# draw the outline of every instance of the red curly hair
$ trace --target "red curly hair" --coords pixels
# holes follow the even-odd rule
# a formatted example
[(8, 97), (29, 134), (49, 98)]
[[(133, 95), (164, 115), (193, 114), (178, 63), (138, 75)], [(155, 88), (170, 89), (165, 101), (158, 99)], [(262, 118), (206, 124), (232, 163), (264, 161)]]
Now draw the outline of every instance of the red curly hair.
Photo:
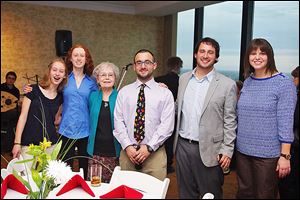
[(93, 61), (90, 53), (87, 47), (86, 47), (82, 44), (77, 44), (73, 46), (69, 49), (69, 50), (66, 57), (65, 61), (68, 68), (69, 73), (71, 73), (73, 70), (73, 65), (71, 61), (72, 55), (73, 50), (76, 48), (80, 48), (84, 49), (86, 58), (86, 62), (85, 64), (83, 73), (89, 75), (87, 76), (91, 76), (93, 71), (94, 67)]

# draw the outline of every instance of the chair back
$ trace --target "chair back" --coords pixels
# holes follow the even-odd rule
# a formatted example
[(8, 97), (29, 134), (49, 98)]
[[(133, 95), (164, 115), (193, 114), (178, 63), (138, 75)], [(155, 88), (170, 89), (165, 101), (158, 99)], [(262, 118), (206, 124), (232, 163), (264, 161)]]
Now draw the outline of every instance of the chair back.
[(26, 165), (23, 163), (15, 163), (24, 159), (22, 157), (21, 154), (19, 158), (15, 158), (10, 161), (7, 165), (6, 170), (5, 168), (1, 169), (1, 176), (4, 180), (8, 175), (13, 173), (13, 169), (14, 170), (20, 175), (22, 175), (26, 174), (26, 171), (31, 171), (28, 169), (26, 169)]
[(15, 158), (13, 159), (8, 163), (7, 167), (7, 171), (11, 173), (13, 173), (13, 170), (15, 170), (19, 173), (23, 172), (24, 170), (25, 172), (25, 167), (24, 163), (15, 163), (17, 162), (21, 160), (22, 160), (22, 158), (18, 159), (19, 158)]
[(121, 185), (125, 185), (143, 193), (150, 197), (154, 199), (164, 199), (166, 196), (170, 180), (169, 178), (166, 178), (162, 181), (150, 175), (140, 172), (135, 171), (121, 170), (120, 166), (115, 167), (110, 183), (111, 188), (115, 188)]

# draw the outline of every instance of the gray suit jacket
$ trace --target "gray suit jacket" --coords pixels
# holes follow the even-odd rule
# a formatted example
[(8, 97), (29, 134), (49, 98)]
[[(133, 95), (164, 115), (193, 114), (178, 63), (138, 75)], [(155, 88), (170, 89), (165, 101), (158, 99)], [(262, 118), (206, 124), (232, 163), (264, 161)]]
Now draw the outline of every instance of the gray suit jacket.
[[(205, 99), (199, 125), (199, 149), (201, 158), (205, 166), (210, 167), (218, 165), (217, 156), (219, 154), (228, 155), (226, 156), (232, 157), (236, 135), (236, 130), (237, 126), (236, 117), (237, 89), (235, 81), (217, 72), (216, 72), (209, 86)], [(189, 81), (192, 76), (192, 72), (188, 72), (181, 75), (179, 81), (179, 86), (177, 100), (178, 121), (176, 129), (176, 134), (174, 140), (174, 152), (176, 149), (181, 121), (181, 114), (184, 94)]]

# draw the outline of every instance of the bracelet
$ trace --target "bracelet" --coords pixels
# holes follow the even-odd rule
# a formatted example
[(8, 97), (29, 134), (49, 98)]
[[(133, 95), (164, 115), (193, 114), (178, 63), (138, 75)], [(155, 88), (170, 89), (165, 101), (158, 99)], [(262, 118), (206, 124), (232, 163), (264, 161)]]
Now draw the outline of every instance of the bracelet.
[(14, 145), (21, 145), (21, 143), (14, 143)]

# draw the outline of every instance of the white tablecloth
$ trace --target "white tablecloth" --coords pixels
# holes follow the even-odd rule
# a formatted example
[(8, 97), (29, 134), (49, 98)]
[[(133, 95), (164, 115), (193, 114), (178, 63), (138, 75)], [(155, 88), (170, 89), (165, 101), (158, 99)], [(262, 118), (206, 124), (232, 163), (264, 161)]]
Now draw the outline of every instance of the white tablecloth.
[[(56, 195), (64, 185), (65, 184), (62, 184), (54, 189), (54, 190), (50, 192), (48, 198), (51, 199), (92, 199), (94, 198), (99, 199), (99, 196), (104, 194), (108, 192), (112, 189), (109, 184), (105, 183), (101, 183), (101, 186), (96, 187), (92, 187), (89, 180), (87, 183), (94, 193), (95, 195), (95, 197), (93, 197), (86, 192), (80, 187), (75, 188), (59, 196), (56, 196)], [(26, 195), (23, 194), (18, 192), (11, 189), (8, 189), (4, 199), (26, 199)]]
[[(65, 184), (62, 184), (49, 193), (48, 199), (99, 199), (101, 195), (105, 194), (113, 189), (109, 184), (105, 183), (101, 183), (101, 186), (96, 187), (92, 187), (90, 183), (90, 181), (86, 181), (90, 188), (91, 188), (95, 195), (95, 197), (93, 197), (82, 189), (81, 187), (74, 188), (74, 189), (67, 192), (59, 196), (56, 196), (56, 195), (64, 185)], [(26, 199), (26, 195), (10, 189), (8, 189), (4, 199)], [(143, 192), (142, 192), (144, 196), (143, 195), (143, 199), (152, 199), (154, 198), (150, 195)]]

